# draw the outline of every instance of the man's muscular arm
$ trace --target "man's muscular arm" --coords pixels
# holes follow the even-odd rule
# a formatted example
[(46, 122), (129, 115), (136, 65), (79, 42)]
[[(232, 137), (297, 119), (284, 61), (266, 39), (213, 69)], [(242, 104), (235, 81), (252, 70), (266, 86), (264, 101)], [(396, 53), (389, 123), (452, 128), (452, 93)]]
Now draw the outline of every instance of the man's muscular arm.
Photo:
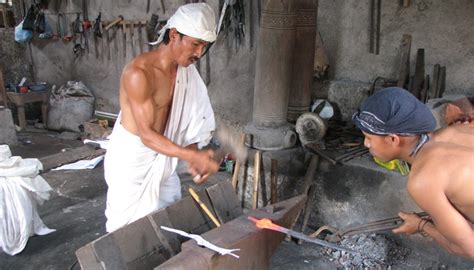
[(156, 113), (156, 103), (154, 102), (153, 95), (144, 70), (134, 67), (126, 70), (122, 77), (122, 84), (127, 94), (131, 110), (138, 130), (138, 134), (144, 144), (148, 147), (167, 156), (176, 157), (182, 160), (188, 161), (191, 167), (195, 168), (199, 173), (204, 174), (212, 173), (218, 170), (218, 165), (211, 159), (212, 155), (212, 151), (196, 151), (196, 149), (180, 147), (167, 138), (157, 132), (154, 128)]
[[(451, 204), (445, 194), (444, 187), (436, 183), (433, 178), (436, 172), (428, 173), (420, 173), (409, 181), (408, 188), (409, 193), (417, 204), (431, 216), (433, 223), (426, 223), (422, 230), (431, 237), (444, 248), (451, 253), (474, 259), (474, 232), (469, 223)], [(400, 213), (400, 216), (405, 222), (402, 226), (394, 230), (395, 233), (403, 233), (410, 234), (418, 232), (419, 226), (421, 219), (414, 214)]]

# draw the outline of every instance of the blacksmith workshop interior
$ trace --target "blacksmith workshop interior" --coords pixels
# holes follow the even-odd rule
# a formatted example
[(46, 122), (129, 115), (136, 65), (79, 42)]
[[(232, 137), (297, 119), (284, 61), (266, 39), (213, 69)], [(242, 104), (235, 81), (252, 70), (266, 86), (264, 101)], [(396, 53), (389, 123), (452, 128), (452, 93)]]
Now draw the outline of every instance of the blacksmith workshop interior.
[[(428, 109), (436, 127), (429, 132), (466, 128), (465, 152), (474, 154), (473, 111), (474, 89), (474, 1), (401, 0), (0, 0), (0, 269), (474, 269), (474, 184), (459, 187), (471, 212), (465, 213), (447, 194), (449, 207), (461, 218), (464, 231), (446, 228), (444, 214), (414, 200), (406, 185), (415, 167), (401, 158), (385, 161), (375, 156), (354, 119), (364, 102), (390, 88), (410, 95), (419, 107)], [(132, 183), (142, 191), (131, 192), (122, 186), (121, 196), (112, 192), (127, 181), (118, 162), (131, 159), (122, 150), (135, 142), (153, 153), (147, 176)], [(164, 183), (172, 178), (177, 179), (179, 196), (164, 204), (158, 203)], [(124, 204), (137, 199), (118, 213), (120, 224), (110, 230), (113, 196)], [(412, 213), (417, 221), (411, 234), (397, 233), (391, 230), (409, 223), (398, 212)], [(121, 128), (137, 141), (112, 144), (116, 130)], [(138, 87), (129, 70), (149, 74)], [(463, 168), (468, 181), (474, 181), (473, 162)], [(185, 61), (177, 56), (186, 54), (189, 45), (199, 53)], [(140, 196), (151, 196), (154, 206), (147, 212)], [(207, 157), (193, 163), (178, 151)], [(446, 156), (443, 165), (450, 168), (461, 161)], [(196, 134), (199, 139), (186, 144), (184, 132)], [(204, 110), (213, 107), (208, 116), (193, 115), (195, 111)], [(121, 176), (124, 183), (113, 183), (108, 174)], [(369, 133), (378, 138), (401, 138), (394, 135)], [(395, 97), (389, 101), (406, 108), (407, 104)], [(161, 72), (165, 58), (172, 73)], [(201, 172), (195, 163), (209, 163)], [(156, 44), (163, 32), (169, 39)], [(127, 216), (135, 208), (138, 216)], [(185, 147), (197, 143), (199, 149)]]

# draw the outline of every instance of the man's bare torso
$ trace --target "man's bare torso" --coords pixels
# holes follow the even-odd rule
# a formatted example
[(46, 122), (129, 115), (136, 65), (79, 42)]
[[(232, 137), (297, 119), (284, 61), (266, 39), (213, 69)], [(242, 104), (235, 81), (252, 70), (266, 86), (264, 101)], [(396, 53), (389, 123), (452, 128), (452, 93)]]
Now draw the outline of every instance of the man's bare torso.
[(431, 182), (432, 185), (438, 185), (442, 187), (446, 196), (454, 207), (468, 219), (474, 223), (474, 125), (456, 125), (436, 132), (432, 137), (431, 141), (426, 144), (419, 153), (414, 162), (411, 174), (414, 174), (423, 179), (418, 180)]
[(138, 89), (125, 89), (123, 81), (128, 79), (127, 76), (127, 71), (133, 69), (141, 71), (145, 74), (148, 88), (143, 90), (147, 91), (148, 97), (153, 104), (153, 127), (158, 133), (163, 134), (168, 121), (171, 108), (174, 90), (174, 84), (176, 73), (172, 74), (164, 70), (157, 65), (157, 54), (153, 55), (154, 52), (150, 52), (138, 56), (125, 67), (121, 80), (120, 87), (120, 106), (122, 114), (122, 119), (121, 123), (123, 127), (133, 134), (138, 135), (138, 128), (133, 114), (132, 113), (131, 104), (129, 96), (129, 92), (140, 90)]

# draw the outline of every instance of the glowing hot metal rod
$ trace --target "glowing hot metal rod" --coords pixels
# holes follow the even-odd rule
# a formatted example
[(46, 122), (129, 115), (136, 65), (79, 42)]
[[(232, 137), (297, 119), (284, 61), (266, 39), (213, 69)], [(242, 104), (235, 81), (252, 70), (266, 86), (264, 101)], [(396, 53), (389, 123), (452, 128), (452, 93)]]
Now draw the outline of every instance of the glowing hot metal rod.
[(312, 238), (302, 233), (297, 232), (293, 230), (288, 229), (275, 224), (269, 219), (264, 218), (260, 220), (249, 216), (248, 219), (255, 223), (258, 228), (263, 229), (267, 229), (280, 232), (305, 241), (315, 243), (319, 245), (339, 250), (354, 254), (358, 253), (358, 252), (345, 248), (323, 240), (316, 238)]

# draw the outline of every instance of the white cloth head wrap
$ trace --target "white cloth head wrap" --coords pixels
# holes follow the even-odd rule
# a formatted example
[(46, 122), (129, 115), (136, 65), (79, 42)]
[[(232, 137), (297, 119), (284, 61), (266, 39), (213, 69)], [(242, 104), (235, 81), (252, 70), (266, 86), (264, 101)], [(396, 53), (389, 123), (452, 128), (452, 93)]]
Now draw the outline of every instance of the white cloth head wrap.
[(159, 31), (159, 38), (154, 42), (149, 43), (153, 45), (159, 44), (163, 39), (164, 34), (167, 29), (176, 28), (177, 31), (188, 36), (210, 42), (214, 42), (217, 36), (216, 31), (215, 13), (209, 5), (205, 3), (192, 3), (179, 7), (178, 9), (172, 17), (168, 20), (166, 25)]

